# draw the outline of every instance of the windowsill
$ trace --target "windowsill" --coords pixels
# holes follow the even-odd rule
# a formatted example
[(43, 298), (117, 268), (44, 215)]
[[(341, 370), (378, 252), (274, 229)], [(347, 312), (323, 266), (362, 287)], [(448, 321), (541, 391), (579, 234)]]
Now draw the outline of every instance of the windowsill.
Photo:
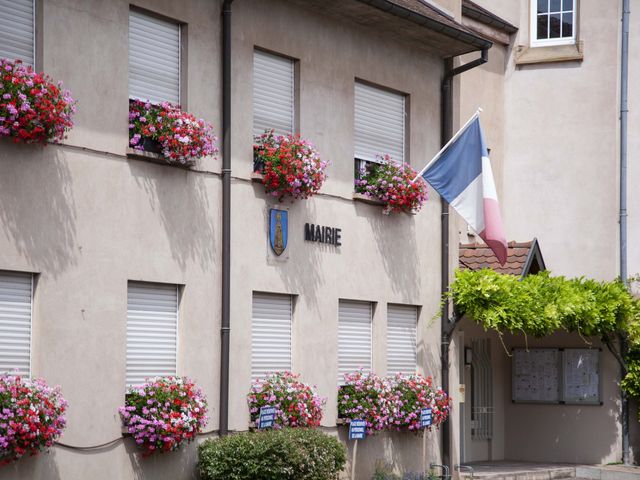
[(261, 183), (263, 182), (264, 176), (262, 173), (253, 171), (255, 172), (253, 172), (251, 173), (250, 178), (252, 182)]
[(126, 154), (128, 158), (133, 158), (153, 163), (185, 169), (190, 169), (194, 164), (186, 164), (172, 163), (167, 161), (164, 156), (154, 153), (138, 150), (128, 147), (126, 150)]
[(521, 65), (547, 63), (574, 61), (582, 61), (584, 58), (584, 44), (582, 40), (574, 44), (536, 47), (532, 47), (519, 45), (516, 54), (516, 65)]
[(386, 204), (385, 203), (375, 198), (359, 193), (353, 193), (352, 197), (354, 201), (358, 201), (369, 204), (374, 205), (384, 206)]

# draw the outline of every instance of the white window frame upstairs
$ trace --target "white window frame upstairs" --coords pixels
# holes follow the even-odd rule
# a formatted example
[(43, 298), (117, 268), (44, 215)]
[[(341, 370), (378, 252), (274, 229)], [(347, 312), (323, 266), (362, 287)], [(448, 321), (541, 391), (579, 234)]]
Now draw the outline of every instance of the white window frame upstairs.
[[(354, 157), (361, 166), (367, 162), (379, 163), (380, 159), (376, 156), (388, 154), (395, 160), (402, 163), (407, 163), (406, 138), (408, 116), (407, 111), (407, 103), (408, 95), (378, 86), (356, 79), (354, 86)], [(394, 133), (396, 141), (385, 140), (386, 132), (385, 121), (390, 125), (399, 123), (401, 130)], [(396, 116), (398, 112), (388, 111), (392, 109), (401, 108), (400, 116)], [(372, 131), (378, 131), (379, 135), (372, 139)]]
[[(254, 48), (253, 59), (253, 122), (252, 129), (254, 137), (260, 136), (267, 130), (273, 129), (276, 135), (294, 134), (296, 129), (296, 61), (290, 58)], [(272, 117), (265, 121), (263, 117)], [(280, 117), (278, 120), (273, 117)]]
[[(156, 104), (165, 101), (175, 104), (182, 104), (182, 66), (183, 59), (182, 44), (183, 26), (180, 22), (173, 20), (164, 18), (136, 8), (130, 8), (128, 19), (128, 28), (129, 40), (128, 49), (129, 81), (128, 90), (130, 99), (136, 99), (145, 101), (148, 100)], [(178, 54), (177, 61), (178, 75), (177, 82), (177, 92), (174, 92), (176, 97), (171, 97), (164, 95), (139, 95), (132, 93), (131, 78), (132, 69), (131, 48), (131, 21), (132, 17), (136, 17), (152, 23), (165, 24), (163, 25), (177, 28), (177, 40), (178, 38), (177, 49)]]
[[(530, 47), (536, 47), (570, 45), (577, 43), (576, 42), (577, 18), (577, 0), (570, 0), (572, 3), (572, 35), (564, 37), (554, 38), (537, 39), (538, 34), (537, 23), (538, 17), (539, 15), (537, 11), (538, 5), (538, 0), (530, 0)], [(553, 13), (569, 12), (569, 10), (564, 10), (563, 7), (566, 0), (560, 0), (560, 11), (556, 12), (555, 9), (552, 13), (549, 9), (546, 14), (539, 14), (542, 15), (550, 15)], [(551, 6), (551, 0), (546, 0), (550, 9)], [(548, 22), (548, 32), (550, 32), (550, 22)], [(561, 16), (561, 25), (562, 23), (562, 14)]]
[[(175, 367), (174, 371), (162, 373), (164, 375), (177, 376), (179, 371), (179, 362), (180, 340), (179, 330), (180, 326), (180, 285), (153, 282), (137, 281), (128, 281), (127, 288), (127, 322), (126, 345), (126, 357), (125, 361), (126, 367), (125, 373), (126, 381), (126, 387), (135, 386), (141, 383), (129, 382), (129, 376), (127, 371), (129, 367), (129, 319), (129, 298), (131, 286), (143, 287), (147, 286), (149, 287), (158, 286), (175, 288), (175, 300), (176, 304), (175, 315), (175, 340), (174, 363)], [(144, 377), (152, 377), (157, 375), (151, 373), (141, 375)]]
[[(19, 370), (17, 374), (23, 376), (31, 376), (32, 372), (33, 339), (33, 312), (34, 290), (34, 279), (35, 275), (32, 273), (0, 270), (0, 279), (4, 276), (11, 277), (11, 276), (24, 278), (29, 277), (29, 281), (28, 281), (30, 289), (29, 296), (29, 312), (28, 333), (29, 337), (28, 354), (28, 361), (26, 370)], [(6, 373), (15, 374), (13, 370), (6, 371), (0, 367), (0, 374)], [(4, 328), (10, 328), (7, 326), (3, 326), (4, 321), (0, 318), (0, 332)], [(10, 310), (15, 307), (4, 307), (0, 304), (0, 312), (6, 308)], [(5, 352), (0, 351), (0, 357), (4, 356)], [(0, 339), (0, 350), (2, 342)], [(3, 340), (7, 341), (7, 337)]]
[[(17, 54), (15, 56), (15, 50), (2, 45), (3, 41), (2, 34), (0, 31), (0, 57), (12, 61), (19, 59), (26, 65), (32, 66), (35, 70), (36, 64), (36, 21), (37, 9), (36, 0), (19, 0), (0, 0), (1, 5), (0, 9), (10, 8), (18, 3), (20, 3), (22, 7), (30, 6), (32, 10), (31, 28), (31, 32), (21, 32), (25, 38), (29, 35), (32, 44), (30, 49), (32, 58), (26, 58)], [(20, 24), (12, 21), (12, 27), (16, 27)], [(9, 51), (14, 51), (14, 55), (6, 55)], [(4, 35), (8, 35), (8, 31), (5, 31)]]

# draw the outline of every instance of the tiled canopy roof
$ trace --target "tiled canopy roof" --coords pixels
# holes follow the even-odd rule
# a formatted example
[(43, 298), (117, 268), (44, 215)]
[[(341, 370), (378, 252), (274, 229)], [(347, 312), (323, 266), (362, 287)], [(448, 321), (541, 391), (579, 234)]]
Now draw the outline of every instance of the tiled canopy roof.
[(545, 269), (544, 263), (537, 240), (535, 237), (532, 241), (526, 242), (517, 242), (513, 241), (508, 243), (508, 254), (506, 263), (501, 265), (493, 252), (486, 244), (482, 243), (460, 244), (459, 253), (459, 268), (464, 269), (479, 270), (485, 268), (490, 268), (497, 272), (522, 276), (540, 271)]

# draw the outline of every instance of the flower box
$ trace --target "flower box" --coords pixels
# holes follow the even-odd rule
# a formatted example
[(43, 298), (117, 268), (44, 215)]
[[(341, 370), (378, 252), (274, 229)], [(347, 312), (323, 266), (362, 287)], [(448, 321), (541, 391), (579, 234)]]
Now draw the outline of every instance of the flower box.
[(202, 393), (193, 382), (185, 377), (169, 377), (150, 378), (142, 385), (129, 388), (125, 398), (125, 405), (121, 406), (119, 410), (126, 432), (132, 436), (137, 444), (142, 450), (144, 456), (176, 450), (184, 443), (193, 441), (197, 435), (207, 423), (207, 403)]
[(203, 120), (196, 119), (193, 115), (181, 111), (180, 106), (164, 102), (160, 104), (155, 104), (138, 100), (130, 100), (129, 111), (129, 146), (137, 151), (159, 155), (169, 164), (189, 167), (194, 165), (197, 159), (217, 153), (216, 140), (212, 133), (212, 126)]
[(0, 379), (0, 467), (27, 455), (33, 455), (52, 446), (62, 433), (66, 425), (65, 415), (67, 404), (66, 400), (62, 397), (59, 387), (51, 388), (43, 380), (6, 374), (1, 374)]
[(326, 178), (325, 170), (328, 162), (323, 161), (312, 144), (296, 135), (275, 135), (273, 129), (256, 138), (253, 148), (254, 152), (254, 172), (262, 175), (262, 180), (266, 193), (276, 197), (281, 201), (286, 197), (293, 199), (304, 199), (318, 193)]
[(12, 61), (0, 58), (0, 137), (10, 137), (14, 142), (35, 143), (59, 142), (66, 138), (66, 133), (73, 127), (72, 116), (76, 110), (76, 102), (67, 90), (63, 89), (62, 82), (56, 83), (49, 77), (43, 73), (35, 73), (31, 66), (24, 66), (20, 60)]
[(414, 179), (418, 174), (409, 165), (395, 161), (390, 156), (386, 155), (379, 158), (379, 162), (368, 162), (360, 169), (354, 183), (356, 194), (360, 194), (366, 197), (380, 201), (385, 207), (383, 213), (402, 212), (414, 214), (420, 209), (429, 196), (427, 186), (422, 178)]

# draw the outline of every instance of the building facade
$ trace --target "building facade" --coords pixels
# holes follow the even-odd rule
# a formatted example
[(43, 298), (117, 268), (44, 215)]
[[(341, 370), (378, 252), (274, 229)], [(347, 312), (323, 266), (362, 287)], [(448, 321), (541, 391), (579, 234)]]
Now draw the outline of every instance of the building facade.
[[(202, 159), (192, 170), (153, 163), (128, 149), (128, 99), (170, 100), (219, 127), (222, 122), (222, 2), (198, 0), (177, 3), (163, 0), (89, 2), (74, 0), (30, 0), (0, 5), (13, 28), (0, 47), (2, 55), (20, 58), (65, 83), (79, 103), (74, 128), (63, 143), (44, 147), (1, 142), (0, 152), (0, 282), (23, 311), (18, 343), (0, 340), (2, 365), (60, 386), (69, 404), (65, 434), (51, 452), (2, 468), (2, 479), (193, 478), (196, 453), (194, 444), (175, 453), (144, 459), (130, 439), (123, 439), (118, 408), (124, 401), (125, 388), (148, 375), (172, 373), (192, 377), (208, 397), (210, 421), (203, 439), (217, 434), (219, 424), (222, 233), (222, 157)], [(440, 147), (440, 88), (445, 58), (470, 52), (490, 43), (449, 17), (462, 11), (458, 1), (436, 6), (418, 1), (376, 2), (237, 1), (232, 4), (231, 41), (232, 64), (231, 118), (230, 135), (231, 173), (231, 276), (229, 429), (242, 432), (250, 427), (246, 398), (252, 379), (272, 369), (292, 369), (327, 398), (322, 426), (344, 438), (344, 427), (336, 427), (336, 397), (340, 373), (362, 366), (384, 376), (406, 368), (439, 378), (440, 325), (434, 319), (440, 305), (440, 207), (436, 193), (417, 215), (382, 215), (382, 207), (354, 199), (355, 160), (369, 162), (372, 149), (387, 149), (419, 170)], [(330, 164), (322, 193), (303, 201), (278, 203), (253, 176), (252, 136), (266, 126), (310, 139)], [(368, 439), (359, 452), (358, 478), (369, 478), (377, 458), (414, 472), (422, 469), (422, 439), (398, 432)], [(269, 245), (269, 210), (274, 207), (288, 212), (288, 241), (284, 254), (276, 256)], [(305, 223), (341, 229), (341, 246), (304, 241)], [(390, 117), (373, 148), (361, 136), (367, 127), (359, 117), (368, 107), (375, 120)], [(427, 459), (440, 461), (439, 435), (435, 431), (428, 436)], [(6, 312), (0, 323), (7, 332), (12, 320)]]

